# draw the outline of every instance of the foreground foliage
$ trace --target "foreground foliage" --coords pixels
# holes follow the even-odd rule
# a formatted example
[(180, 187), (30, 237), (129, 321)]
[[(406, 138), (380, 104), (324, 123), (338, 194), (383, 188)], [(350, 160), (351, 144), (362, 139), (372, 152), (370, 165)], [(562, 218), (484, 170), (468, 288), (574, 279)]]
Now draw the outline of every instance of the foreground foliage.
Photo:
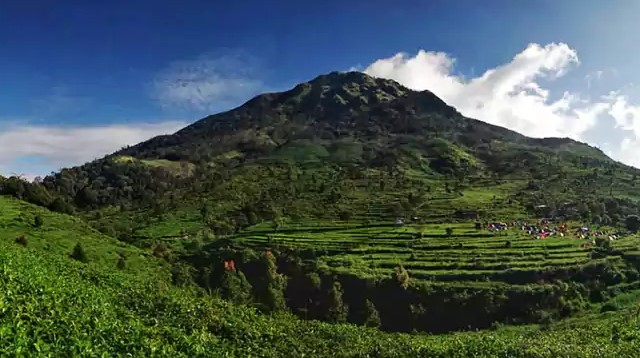
[(320, 357), (422, 357), (609, 357), (631, 356), (640, 348), (640, 327), (632, 312), (600, 316), (540, 331), (534, 328), (436, 336), (389, 334), (361, 327), (300, 321), (289, 315), (262, 316), (249, 308), (232, 305), (216, 298), (203, 296), (190, 289), (178, 289), (160, 281), (150, 281), (137, 275), (103, 271), (69, 259), (29, 249), (2, 241), (0, 247), (0, 354), (15, 356), (118, 356), (128, 354), (137, 356), (198, 357), (224, 356), (231, 357), (278, 357), (297, 356)]

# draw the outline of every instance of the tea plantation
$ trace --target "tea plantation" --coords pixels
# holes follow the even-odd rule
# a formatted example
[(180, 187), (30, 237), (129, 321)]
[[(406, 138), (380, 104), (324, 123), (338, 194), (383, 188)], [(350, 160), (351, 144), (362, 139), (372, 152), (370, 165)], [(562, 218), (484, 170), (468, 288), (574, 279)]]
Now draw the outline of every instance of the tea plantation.
[[(162, 262), (144, 251), (115, 241), (95, 232), (74, 218), (50, 212), (16, 200), (0, 197), (0, 223), (3, 229), (0, 239), (0, 355), (7, 356), (82, 356), (252, 357), (326, 356), (345, 357), (585, 357), (630, 356), (640, 348), (638, 336), (640, 325), (634, 305), (637, 293), (622, 294), (612, 301), (621, 310), (616, 314), (587, 312), (580, 317), (544, 327), (498, 328), (492, 331), (431, 336), (384, 333), (374, 329), (341, 324), (335, 325), (313, 321), (304, 322), (286, 313), (263, 315), (248, 307), (232, 305), (213, 296), (204, 295), (192, 286), (178, 287), (169, 282)], [(81, 242), (86, 252), (86, 264), (69, 256), (77, 242)], [(127, 268), (117, 267), (118, 255), (126, 256)], [(41, 226), (36, 227), (31, 219), (40, 216)], [(27, 235), (27, 240), (15, 240), (19, 235)]]

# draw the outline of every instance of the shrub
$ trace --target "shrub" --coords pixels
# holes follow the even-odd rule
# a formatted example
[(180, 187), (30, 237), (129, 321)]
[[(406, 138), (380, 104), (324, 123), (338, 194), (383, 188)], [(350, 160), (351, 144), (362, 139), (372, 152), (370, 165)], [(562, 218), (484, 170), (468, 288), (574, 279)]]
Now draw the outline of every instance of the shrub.
[(410, 279), (408, 272), (402, 265), (400, 265), (395, 268), (394, 274), (395, 280), (399, 286), (406, 290), (408, 288)]
[(611, 302), (608, 302), (603, 305), (602, 306), (600, 311), (603, 312), (608, 312), (617, 311), (619, 308), (616, 304)]
[(24, 247), (27, 247), (28, 245), (28, 239), (26, 234), (21, 234), (23, 235), (18, 236), (15, 240), (16, 243)]
[(598, 237), (595, 241), (597, 247), (606, 250), (610, 250), (611, 248), (611, 243), (609, 239), (608, 238)]
[(340, 220), (347, 222), (348, 222), (351, 220), (352, 216), (352, 212), (349, 210), (344, 210), (340, 212), (339, 215)]
[(336, 281), (332, 285), (327, 294), (325, 305), (325, 312), (326, 320), (333, 323), (337, 323), (346, 322), (348, 315), (348, 306), (344, 303), (343, 298), (343, 292), (342, 285)]
[(85, 251), (83, 247), (80, 243), (77, 243), (74, 247), (70, 257), (76, 260), (84, 263), (88, 262), (88, 259)]
[(168, 258), (169, 254), (169, 250), (167, 246), (163, 242), (159, 242), (161, 243), (158, 243), (154, 246), (153, 251), (154, 256), (161, 258)]
[(120, 256), (118, 261), (117, 264), (117, 268), (120, 270), (124, 270), (126, 266), (126, 262), (124, 257), (122, 256)]
[(41, 227), (43, 224), (43, 220), (41, 216), (40, 215), (36, 215), (34, 218), (34, 226), (37, 227)]
[[(179, 286), (185, 286), (192, 282), (193, 274), (193, 268), (189, 265), (185, 263), (179, 262), (174, 264), (171, 271), (171, 276), (173, 284)], [(202, 276), (203, 280), (202, 284), (206, 287), (208, 286), (209, 274), (203, 272)]]
[(630, 215), (626, 217), (625, 222), (625, 227), (630, 231), (635, 233), (636, 232), (640, 229), (640, 218), (636, 215)]
[(226, 270), (223, 272), (220, 284), (220, 293), (222, 297), (233, 302), (241, 304), (247, 304), (251, 302), (252, 290), (252, 286), (241, 271)]
[(373, 302), (368, 299), (365, 301), (364, 314), (364, 321), (363, 323), (365, 326), (378, 328), (381, 324), (379, 314)]

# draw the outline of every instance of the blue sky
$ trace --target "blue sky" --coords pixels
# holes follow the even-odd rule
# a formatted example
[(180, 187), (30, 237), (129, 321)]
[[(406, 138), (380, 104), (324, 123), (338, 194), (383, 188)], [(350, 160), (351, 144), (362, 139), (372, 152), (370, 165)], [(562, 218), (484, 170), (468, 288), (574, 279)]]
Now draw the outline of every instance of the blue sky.
[(414, 89), (429, 89), (470, 116), (537, 136), (553, 135), (568, 136), (596, 145), (617, 159), (638, 166), (634, 153), (640, 146), (640, 92), (634, 84), (640, 83), (640, 26), (635, 18), (640, 11), (640, 2), (631, 0), (452, 1), (323, 1), (310, 5), (300, 1), (177, 2), (173, 1), (21, 1), (7, 0), (0, 4), (0, 174), (23, 173), (30, 177), (84, 162), (158, 134), (171, 132), (203, 116), (237, 106), (259, 92), (282, 90), (326, 72), (353, 68), (381, 77), (393, 78)]

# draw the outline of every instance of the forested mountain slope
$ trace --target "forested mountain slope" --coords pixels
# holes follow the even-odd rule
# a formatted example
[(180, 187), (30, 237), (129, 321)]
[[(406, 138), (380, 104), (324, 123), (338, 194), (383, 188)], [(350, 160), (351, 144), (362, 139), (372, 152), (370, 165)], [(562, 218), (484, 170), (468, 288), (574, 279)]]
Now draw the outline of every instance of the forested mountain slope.
[(82, 212), (91, 212), (90, 218), (106, 231), (121, 236), (146, 236), (155, 219), (174, 220), (175, 224), (153, 229), (153, 236), (174, 236), (183, 231), (191, 232), (204, 223), (220, 233), (229, 233), (260, 222), (320, 218), (368, 222), (415, 216), (435, 220), (451, 219), (472, 211), (484, 218), (510, 218), (520, 215), (560, 215), (592, 222), (616, 223), (637, 210), (640, 187), (636, 187), (637, 170), (613, 161), (596, 148), (569, 139), (555, 138), (533, 139), (503, 128), (465, 117), (428, 91), (414, 92), (393, 81), (373, 78), (358, 72), (340, 73), (334, 72), (301, 84), (286, 92), (259, 95), (238, 108), (205, 118), (172, 135), (157, 137), (82, 166), (64, 170), (46, 178), (44, 184), (51, 194), (59, 196)]

